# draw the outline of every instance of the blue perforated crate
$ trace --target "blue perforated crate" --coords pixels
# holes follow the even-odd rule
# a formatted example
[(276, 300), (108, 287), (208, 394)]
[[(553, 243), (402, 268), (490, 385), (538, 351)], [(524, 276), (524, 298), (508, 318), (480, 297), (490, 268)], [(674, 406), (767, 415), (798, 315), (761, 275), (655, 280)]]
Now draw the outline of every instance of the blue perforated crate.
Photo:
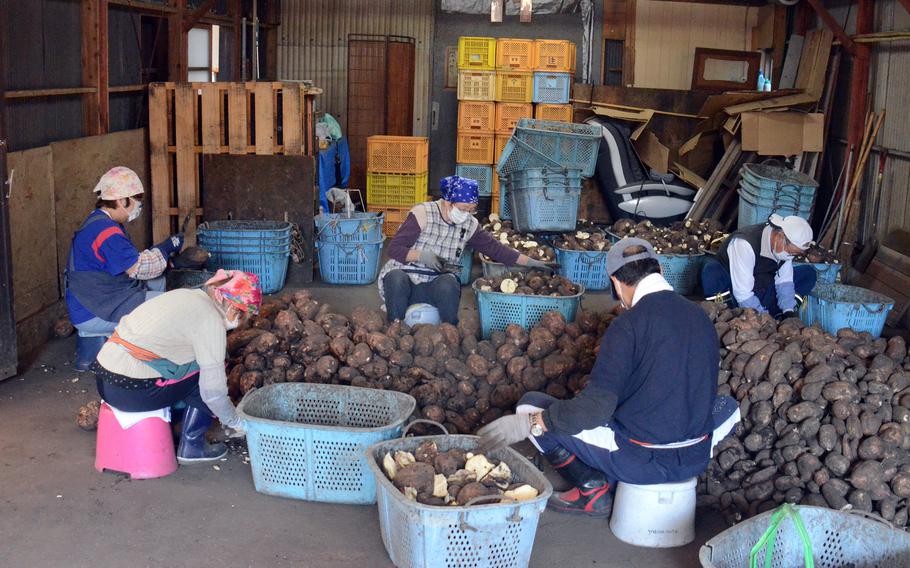
[(799, 266), (810, 266), (815, 269), (817, 277), (817, 284), (832, 284), (837, 282), (838, 275), (841, 271), (842, 265), (838, 263), (819, 263), (793, 262), (794, 267)]
[(661, 264), (663, 276), (676, 292), (682, 295), (689, 295), (693, 293), (698, 283), (699, 276), (703, 263), (704, 254), (682, 255), (678, 255), (658, 254), (659, 263)]
[(500, 176), (507, 176), (515, 172), (532, 168), (557, 168), (580, 169), (583, 177), (591, 177), (594, 173), (602, 133), (600, 127), (594, 125), (537, 120), (522, 118), (518, 123), (511, 137), (507, 142), (497, 164), (497, 171)]
[(579, 170), (554, 170), (543, 168), (534, 168), (514, 173), (504, 181), (510, 198), (512, 220), (515, 229), (521, 232), (557, 232), (574, 231), (577, 223), (577, 215), (581, 192), (581, 174)]
[(508, 294), (501, 292), (481, 290), (476, 281), (472, 286), (477, 300), (483, 337), (488, 339), (493, 331), (504, 330), (509, 323), (518, 324), (526, 329), (530, 329), (539, 322), (543, 314), (549, 311), (558, 311), (565, 317), (566, 321), (574, 321), (579, 304), (585, 290), (584, 285), (579, 285), (579, 291), (576, 295), (559, 297), (516, 294)]
[(566, 104), (570, 102), (570, 93), (572, 81), (572, 75), (567, 73), (534, 72), (534, 78), (532, 100), (534, 103), (557, 104)]
[(473, 179), (478, 182), (479, 195), (484, 197), (492, 195), (493, 179), (493, 170), (492, 166), (483, 165), (461, 164), (456, 164), (456, 175), (463, 178)]
[(499, 191), (500, 191), (499, 214), (501, 220), (512, 220), (512, 206), (506, 182), (500, 178)]
[(818, 284), (809, 295), (805, 307), (801, 312), (801, 317), (808, 326), (818, 322), (827, 333), (836, 334), (839, 329), (849, 328), (857, 332), (869, 332), (874, 338), (880, 336), (888, 315), (894, 305), (894, 300), (882, 294), (863, 288), (839, 284)]
[(198, 245), (209, 251), (211, 255), (205, 267), (212, 272), (220, 268), (231, 270), (240, 270), (256, 274), (259, 278), (264, 294), (274, 293), (282, 289), (286, 278), (291, 238), (291, 225), (285, 222), (269, 221), (240, 221), (225, 220), (206, 222), (199, 226), (197, 234)]
[(556, 247), (556, 257), (560, 266), (559, 274), (577, 283), (584, 285), (586, 290), (602, 290), (609, 289), (611, 285), (606, 268), (607, 251), (581, 251), (564, 249)]
[(470, 248), (466, 248), (463, 252), (460, 261), (462, 269), (459, 275), (459, 280), (462, 286), (469, 284), (471, 280), (471, 275), (473, 264), (473, 250)]
[(389, 390), (379, 390), (337, 385), (298, 383), (277, 383), (247, 393), (237, 410), (244, 423), (255, 488), (261, 493), (290, 498), (337, 503), (370, 504), (376, 502), (376, 482), (363, 452), (371, 445), (400, 435), (403, 424), (416, 408), (414, 397)]
[(808, 220), (812, 211), (812, 205), (801, 208), (791, 200), (754, 200), (752, 196), (746, 192), (741, 187), (738, 191), (739, 197), (738, 226), (743, 227), (756, 224), (765, 223), (772, 214), (778, 214), (782, 216), (796, 215)]
[(552, 492), (552, 486), (536, 467), (517, 452), (508, 447), (486, 452), (487, 457), (505, 462), (520, 482), (529, 484), (538, 491), (538, 496), (532, 499), (516, 502), (496, 497), (477, 498), (476, 504), (468, 506), (441, 506), (425, 505), (408, 499), (387, 478), (381, 468), (381, 461), (387, 453), (400, 450), (414, 452), (421, 443), (434, 441), (440, 453), (456, 448), (466, 452), (476, 451), (480, 437), (461, 435), (411, 437), (378, 443), (368, 449), (367, 457), (377, 485), (377, 500), (381, 537), (392, 563), (399, 568), (526, 568), (529, 564), (539, 519)]
[(359, 285), (372, 283), (378, 276), (380, 256), (383, 240), (369, 243), (336, 243), (316, 242), (319, 264), (320, 274), (323, 281), (330, 284), (350, 284)]
[(315, 217), (316, 236), (318, 241), (347, 243), (354, 242), (374, 242), (383, 238), (384, 213), (380, 212), (353, 212), (350, 217), (343, 213), (331, 214), (321, 214)]
[(818, 186), (818, 182), (806, 174), (786, 168), (766, 163), (758, 164), (749, 163), (744, 165), (741, 171), (742, 179), (757, 188), (766, 192), (784, 191), (788, 190), (798, 192), (808, 197), (812, 197), (815, 193)]

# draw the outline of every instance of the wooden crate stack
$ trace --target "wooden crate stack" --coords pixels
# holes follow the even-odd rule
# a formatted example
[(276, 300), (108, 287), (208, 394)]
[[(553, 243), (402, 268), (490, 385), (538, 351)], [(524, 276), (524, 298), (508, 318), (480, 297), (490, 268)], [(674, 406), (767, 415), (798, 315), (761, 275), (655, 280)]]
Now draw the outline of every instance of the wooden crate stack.
[(428, 152), (429, 145), (427, 137), (401, 136), (370, 136), (367, 141), (367, 203), (369, 212), (383, 212), (385, 217), (383, 229), (385, 235), (391, 237), (405, 220), (410, 209), (416, 204), (427, 200), (428, 176)]
[[(297, 83), (267, 82), (227, 83), (151, 83), (149, 90), (149, 141), (152, 191), (151, 195), (153, 243), (162, 240), (178, 230), (180, 219), (194, 210), (197, 217), (204, 215), (200, 200), (201, 176), (200, 155), (220, 154), (243, 155), (316, 155), (314, 97), (323, 91)], [(189, 241), (194, 240), (196, 221), (193, 217), (188, 232)]]

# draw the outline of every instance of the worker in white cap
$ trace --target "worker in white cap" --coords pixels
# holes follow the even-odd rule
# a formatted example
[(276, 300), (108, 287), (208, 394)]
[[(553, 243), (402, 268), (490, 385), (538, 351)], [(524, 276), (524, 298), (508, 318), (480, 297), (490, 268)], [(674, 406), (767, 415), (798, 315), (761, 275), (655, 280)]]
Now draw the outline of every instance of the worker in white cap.
[(121, 317), (130, 312), (147, 299), (165, 291), (164, 273), (171, 255), (180, 251), (184, 241), (183, 235), (176, 235), (149, 249), (140, 252), (131, 241), (124, 225), (135, 220), (141, 215), (144, 190), (141, 180), (133, 170), (118, 165), (103, 175), (94, 189), (97, 196), (95, 208), (87, 217), (73, 237), (66, 273), (66, 301), (71, 321), (78, 331), (76, 369), (80, 371), (87, 370), (104, 341), (114, 330)]
[(702, 270), (702, 283), (706, 298), (733, 296), (729, 300), (739, 306), (766, 312), (781, 319), (796, 316), (797, 296), (804, 297), (814, 288), (816, 281), (816, 271), (810, 266), (793, 267), (792, 259), (803, 252), (811, 245), (813, 238), (812, 229), (806, 220), (797, 216), (783, 217), (773, 213), (767, 223), (744, 227), (730, 235), (718, 251), (716, 259), (707, 261)]

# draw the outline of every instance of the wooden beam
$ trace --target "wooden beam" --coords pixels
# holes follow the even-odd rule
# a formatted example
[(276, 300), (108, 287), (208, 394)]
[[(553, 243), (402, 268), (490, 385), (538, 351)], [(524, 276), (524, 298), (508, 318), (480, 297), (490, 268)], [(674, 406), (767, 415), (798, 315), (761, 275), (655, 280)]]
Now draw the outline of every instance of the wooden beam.
[(128, 8), (134, 11), (142, 12), (153, 15), (166, 15), (174, 13), (176, 10), (173, 6), (157, 3), (140, 0), (107, 0), (110, 4)]
[(177, 10), (168, 15), (168, 77), (170, 81), (184, 82), (188, 79), (187, 60), (187, 33), (182, 29), (188, 0), (171, 0)]
[(78, 87), (76, 88), (66, 88), (46, 89), (28, 90), (6, 91), (4, 95), (4, 99), (16, 99), (46, 97), (63, 96), (85, 95), (97, 93), (97, 87)]
[(215, 3), (215, 0), (204, 0), (202, 4), (197, 9), (184, 19), (183, 26), (183, 30), (187, 32), (203, 17), (209, 12)]
[(131, 85), (113, 86), (109, 88), (109, 92), (112, 93), (140, 92), (148, 89), (148, 84), (134, 84), (136, 85)]
[(234, 81), (241, 81), (242, 59), (244, 55), (242, 51), (242, 17), (241, 0), (231, 0), (231, 8), (230, 10), (233, 21), (233, 37), (234, 43), (232, 51), (232, 72), (231, 79)]
[(83, 85), (93, 90), (85, 92), (83, 100), (83, 130), (86, 135), (97, 135), (106, 133), (109, 128), (109, 104), (108, 81), (109, 74), (108, 55), (108, 0), (82, 0), (82, 37), (81, 52)]
[(821, 0), (806, 0), (825, 25), (831, 30), (844, 47), (851, 55), (855, 55), (857, 50), (857, 45), (853, 42), (840, 25), (822, 4)]
[(904, 9), (906, 11), (910, 14), (910, 0), (897, 0)]

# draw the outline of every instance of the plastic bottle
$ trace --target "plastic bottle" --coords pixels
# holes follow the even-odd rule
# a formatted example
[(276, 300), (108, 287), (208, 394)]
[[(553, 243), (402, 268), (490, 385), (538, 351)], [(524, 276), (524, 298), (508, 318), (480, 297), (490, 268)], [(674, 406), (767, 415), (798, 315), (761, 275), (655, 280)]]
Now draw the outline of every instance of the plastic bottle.
[(760, 70), (759, 73), (757, 81), (757, 90), (759, 91), (763, 91), (764, 89), (764, 85), (766, 80), (762, 70)]

